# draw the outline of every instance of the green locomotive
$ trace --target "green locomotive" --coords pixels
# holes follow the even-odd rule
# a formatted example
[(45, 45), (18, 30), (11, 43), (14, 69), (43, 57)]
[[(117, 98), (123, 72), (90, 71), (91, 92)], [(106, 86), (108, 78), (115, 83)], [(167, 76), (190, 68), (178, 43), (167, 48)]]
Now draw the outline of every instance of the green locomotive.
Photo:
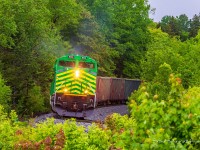
[(97, 66), (97, 62), (93, 59), (88, 56), (84, 56), (80, 55), (70, 54), (71, 55), (66, 55), (57, 59), (54, 66), (54, 78), (51, 84), (50, 95), (50, 102), (52, 109), (60, 115), (69, 116), (77, 116), (78, 112), (80, 117), (84, 116), (84, 111), (89, 109), (91, 108), (95, 108), (96, 104), (96, 84), (97, 70), (98, 72)]

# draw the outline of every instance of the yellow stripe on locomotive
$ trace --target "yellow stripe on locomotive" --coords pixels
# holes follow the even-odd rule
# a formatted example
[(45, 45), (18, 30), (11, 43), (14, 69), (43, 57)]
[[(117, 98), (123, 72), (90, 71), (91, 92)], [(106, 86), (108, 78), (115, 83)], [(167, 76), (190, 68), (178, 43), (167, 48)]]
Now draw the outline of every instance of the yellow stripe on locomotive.
[[(96, 87), (96, 76), (92, 75), (91, 75), (88, 73), (86, 71), (77, 69), (77, 70), (72, 71), (70, 70), (64, 72), (66, 73), (58, 73), (56, 76), (56, 89), (57, 93), (63, 93), (63, 91), (63, 89), (68, 89), (68, 91), (64, 93), (75, 94), (85, 94), (94, 95)], [(86, 91), (86, 88), (88, 92), (84, 92)]]

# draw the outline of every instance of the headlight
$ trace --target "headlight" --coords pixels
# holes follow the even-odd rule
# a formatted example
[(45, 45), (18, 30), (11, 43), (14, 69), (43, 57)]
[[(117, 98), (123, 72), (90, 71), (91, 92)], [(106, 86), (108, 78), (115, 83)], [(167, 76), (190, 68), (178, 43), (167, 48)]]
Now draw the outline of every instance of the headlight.
[(88, 92), (88, 90), (85, 90), (84, 93), (87, 94)]
[(81, 71), (77, 70), (75, 72), (75, 77), (78, 78), (79, 78), (80, 74), (80, 72)]
[(68, 91), (67, 87), (66, 89), (65, 87), (63, 90), (64, 93), (67, 93)]

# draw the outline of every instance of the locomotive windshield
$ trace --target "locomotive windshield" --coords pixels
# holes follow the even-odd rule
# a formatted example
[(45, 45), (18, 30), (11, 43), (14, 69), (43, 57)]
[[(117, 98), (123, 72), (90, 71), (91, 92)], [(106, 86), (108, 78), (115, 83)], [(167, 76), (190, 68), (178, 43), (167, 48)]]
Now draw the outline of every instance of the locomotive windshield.
[(79, 68), (86, 68), (93, 69), (94, 68), (94, 64), (93, 63), (83, 62), (79, 62)]
[(75, 62), (73, 61), (61, 61), (63, 60), (59, 61), (59, 66), (68, 67), (75, 67)]

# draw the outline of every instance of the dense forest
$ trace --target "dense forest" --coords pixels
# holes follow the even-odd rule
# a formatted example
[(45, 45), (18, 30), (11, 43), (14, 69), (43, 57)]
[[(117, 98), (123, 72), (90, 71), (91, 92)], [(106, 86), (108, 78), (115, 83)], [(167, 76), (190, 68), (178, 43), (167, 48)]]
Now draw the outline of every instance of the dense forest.
[[(106, 4), (104, 0), (49, 0), (0, 0), (0, 120), (2, 123), (0, 126), (0, 149), (13, 149), (13, 145), (17, 149), (24, 149), (15, 143), (28, 144), (33, 146), (42, 144), (37, 142), (45, 139), (50, 141), (46, 146), (56, 147), (56, 140), (61, 136), (62, 141), (64, 137), (68, 137), (68, 142), (65, 143), (65, 149), (141, 149), (198, 149), (200, 146), (200, 94), (200, 19), (200, 14), (194, 14), (193, 18), (189, 19), (185, 14), (178, 16), (164, 16), (158, 24), (148, 17), (152, 9), (147, 0), (106, 0)], [(129, 100), (129, 105), (131, 117), (114, 115), (107, 118), (106, 122), (107, 128), (100, 126), (92, 126), (88, 133), (85, 133), (83, 128), (79, 128), (72, 122), (67, 122), (63, 125), (60, 124), (54, 125), (52, 120), (40, 125), (35, 128), (27, 127), (21, 122), (17, 121), (17, 115), (22, 118), (36, 114), (49, 111), (49, 93), (50, 85), (53, 75), (53, 66), (55, 59), (68, 53), (75, 53), (90, 56), (99, 62), (99, 76), (111, 76), (127, 78), (135, 78), (143, 80), (143, 83), (138, 91), (132, 94)], [(73, 141), (75, 138), (78, 138), (82, 140)], [(63, 144), (57, 146), (63, 147)], [(44, 141), (43, 148), (45, 147)]]

